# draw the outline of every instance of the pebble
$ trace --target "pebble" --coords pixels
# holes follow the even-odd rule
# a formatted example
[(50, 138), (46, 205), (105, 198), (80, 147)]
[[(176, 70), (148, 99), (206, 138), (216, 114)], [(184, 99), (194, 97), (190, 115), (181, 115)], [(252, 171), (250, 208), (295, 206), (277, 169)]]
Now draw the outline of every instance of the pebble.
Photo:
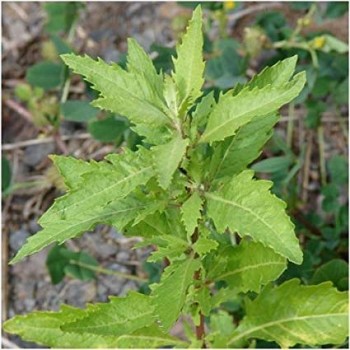
[(120, 262), (125, 262), (130, 261), (130, 252), (128, 251), (122, 250), (117, 253), (116, 260)]
[(109, 63), (114, 62), (116, 63), (117, 62), (120, 60), (120, 53), (117, 49), (113, 48), (107, 48), (102, 55), (104, 60)]
[(95, 299), (96, 291), (96, 281), (83, 282), (78, 280), (72, 280), (67, 283), (64, 295), (64, 302), (70, 305), (78, 307), (85, 307), (87, 302), (91, 302)]
[(13, 252), (16, 252), (22, 247), (26, 240), (30, 235), (28, 231), (26, 229), (22, 228), (10, 234), (9, 241), (10, 247)]
[(119, 292), (119, 296), (124, 296), (131, 290), (137, 290), (138, 288), (138, 286), (136, 282), (134, 281), (129, 281), (125, 283), (124, 283), (121, 288)]
[(42, 161), (50, 154), (54, 153), (55, 149), (55, 147), (54, 143), (48, 143), (44, 145), (34, 145), (28, 146), (25, 150), (24, 154), (23, 161), (26, 165), (33, 167), (37, 166)]
[(110, 257), (115, 255), (117, 251), (117, 247), (116, 244), (100, 243), (96, 248), (96, 254), (95, 258), (102, 259), (104, 260)]
[(28, 228), (30, 233), (33, 234), (34, 234), (41, 230), (41, 228), (37, 221), (38, 220), (31, 220), (30, 222), (29, 220)]

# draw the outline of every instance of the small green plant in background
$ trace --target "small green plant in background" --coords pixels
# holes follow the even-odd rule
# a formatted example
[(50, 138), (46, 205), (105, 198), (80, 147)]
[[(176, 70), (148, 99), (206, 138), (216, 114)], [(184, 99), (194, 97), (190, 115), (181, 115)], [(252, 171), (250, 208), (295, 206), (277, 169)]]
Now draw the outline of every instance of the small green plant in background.
[[(73, 71), (82, 75), (99, 94), (92, 106), (128, 117), (132, 130), (145, 139), (135, 152), (125, 148), (123, 154), (110, 154), (101, 162), (87, 162), (64, 156), (51, 156), (68, 189), (41, 218), (39, 222), (43, 229), (29, 239), (12, 260), (13, 264), (53, 243), (63, 244), (102, 223), (113, 226), (128, 236), (142, 236), (144, 241), (137, 247), (150, 245), (158, 247), (147, 260), (151, 263), (167, 260), (168, 264), (158, 281), (150, 285), (149, 294), (132, 291), (125, 297), (111, 297), (108, 303), (89, 305), (84, 310), (64, 305), (58, 312), (36, 311), (24, 316), (16, 316), (4, 324), (5, 331), (45, 346), (80, 348), (144, 348), (175, 347), (188, 348), (253, 347), (256, 339), (275, 342), (285, 349), (298, 344), (312, 346), (344, 343), (347, 335), (347, 293), (338, 291), (343, 282), (324, 282), (325, 270), (315, 276), (315, 285), (304, 285), (296, 278), (278, 284), (274, 283), (286, 269), (287, 261), (302, 265), (303, 255), (291, 221), (285, 211), (286, 204), (270, 192), (272, 182), (255, 179), (253, 170), (247, 168), (260, 154), (263, 146), (268, 140), (279, 117), (276, 110), (297, 97), (305, 83), (305, 72), (294, 75), (297, 57), (293, 56), (265, 69), (244, 85), (238, 85), (215, 99), (213, 92), (203, 96), (204, 70), (201, 8), (197, 7), (173, 59), (174, 67), (170, 74), (157, 73), (149, 57), (133, 39), (129, 40), (126, 71), (117, 65), (72, 54), (63, 55), (62, 59)], [(170, 332), (181, 315), (186, 338), (173, 337)], [(77, 257), (57, 246), (57, 252), (67, 263)], [(236, 308), (244, 299), (244, 306)]]

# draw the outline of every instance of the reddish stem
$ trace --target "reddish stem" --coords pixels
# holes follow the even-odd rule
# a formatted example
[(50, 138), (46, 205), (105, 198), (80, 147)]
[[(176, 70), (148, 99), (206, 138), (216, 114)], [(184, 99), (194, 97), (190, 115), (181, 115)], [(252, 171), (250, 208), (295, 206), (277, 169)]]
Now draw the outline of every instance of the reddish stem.
[(200, 315), (200, 323), (197, 327), (196, 325), (196, 336), (198, 340), (202, 340), (202, 348), (206, 348), (206, 345), (204, 339), (205, 333), (204, 324), (205, 324), (204, 320), (204, 316), (201, 312)]

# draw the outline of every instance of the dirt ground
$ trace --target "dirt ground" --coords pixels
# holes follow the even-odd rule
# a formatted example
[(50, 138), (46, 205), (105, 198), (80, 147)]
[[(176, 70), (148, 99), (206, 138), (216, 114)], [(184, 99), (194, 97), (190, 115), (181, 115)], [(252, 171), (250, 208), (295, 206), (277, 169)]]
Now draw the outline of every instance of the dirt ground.
[[(8, 261), (21, 246), (28, 237), (39, 230), (37, 220), (61, 192), (53, 186), (48, 173), (50, 162), (47, 156), (53, 153), (62, 153), (62, 148), (54, 137), (42, 137), (40, 130), (33, 125), (30, 113), (15, 99), (13, 91), (15, 86), (24, 79), (26, 69), (40, 59), (40, 44), (45, 38), (43, 31), (45, 16), (39, 2), (2, 2), (2, 34), (3, 53), (2, 64), (2, 136), (3, 152), (10, 161), (15, 182), (35, 181), (38, 185), (21, 189), (2, 200), (2, 317), (3, 321), (17, 314), (23, 314), (35, 310), (57, 310), (61, 303), (82, 307), (88, 302), (106, 301), (109, 295), (123, 295), (130, 289), (137, 289), (140, 283), (116, 276), (98, 274), (96, 280), (85, 282), (68, 278), (56, 285), (52, 285), (45, 264), (48, 248), (13, 266), (8, 266)], [(118, 60), (126, 48), (126, 38), (135, 37), (147, 51), (153, 42), (165, 45), (173, 45), (172, 19), (179, 14), (186, 15), (191, 11), (173, 3), (158, 3), (138, 2), (122, 3), (88, 2), (80, 18), (74, 45), (79, 51), (97, 55), (107, 60)], [(88, 233), (68, 244), (74, 250), (83, 250), (89, 253), (104, 267), (124, 273), (146, 277), (141, 266), (149, 250), (131, 249), (137, 239), (127, 239), (115, 230), (100, 225), (93, 233)], [(105, 154), (115, 151), (115, 146), (108, 144), (102, 145), (91, 138), (83, 127), (65, 121), (61, 126), (65, 146), (69, 154), (86, 159), (102, 159)], [(326, 157), (335, 154), (347, 154), (347, 140), (343, 132), (342, 125), (331, 116), (324, 120)], [(233, 37), (240, 38), (246, 25), (250, 24), (256, 12), (231, 18), (228, 30)], [(324, 24), (341, 39), (348, 40), (348, 27), (346, 17), (340, 20)], [(4, 335), (2, 348), (33, 348), (38, 346), (23, 341), (16, 337)], [(311, 156), (311, 162), (318, 162), (315, 146), (317, 136), (297, 126), (298, 137), (308, 141), (316, 154)], [(319, 181), (318, 172), (313, 172), (311, 163), (310, 169), (309, 195), (312, 195), (312, 184)], [(282, 118), (279, 127), (283, 134), (287, 119)], [(288, 11), (282, 3), (277, 6), (281, 11)], [(290, 12), (289, 20), (295, 21), (296, 17)]]

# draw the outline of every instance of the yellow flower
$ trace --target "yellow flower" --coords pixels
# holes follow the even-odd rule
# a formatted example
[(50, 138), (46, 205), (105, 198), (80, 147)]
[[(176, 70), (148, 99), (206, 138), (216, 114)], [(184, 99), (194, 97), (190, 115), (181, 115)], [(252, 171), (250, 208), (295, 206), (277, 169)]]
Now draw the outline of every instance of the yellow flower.
[(321, 48), (325, 45), (326, 41), (325, 37), (323, 36), (319, 36), (315, 38), (314, 39), (311, 44), (312, 48), (316, 49), (320, 49)]
[(233, 1), (225, 1), (224, 4), (224, 9), (228, 11), (234, 9), (235, 7), (235, 2)]

